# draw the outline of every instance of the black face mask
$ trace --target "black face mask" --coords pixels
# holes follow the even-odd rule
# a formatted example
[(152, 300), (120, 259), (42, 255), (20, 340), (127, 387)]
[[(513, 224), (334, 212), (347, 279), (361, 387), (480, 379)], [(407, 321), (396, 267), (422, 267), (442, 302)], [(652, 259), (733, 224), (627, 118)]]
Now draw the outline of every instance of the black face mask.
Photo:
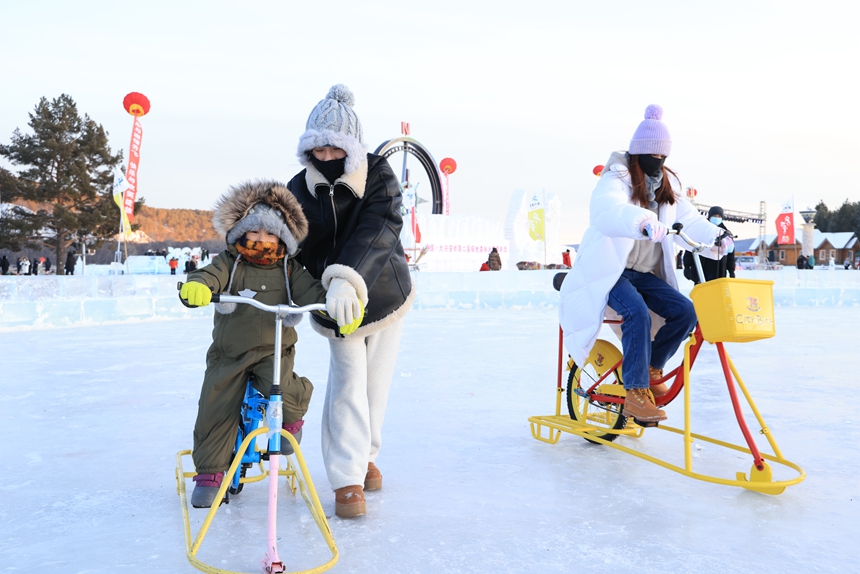
[(662, 172), (662, 168), (666, 158), (657, 158), (649, 154), (637, 155), (638, 163), (644, 173), (652, 177), (658, 177)]
[(331, 183), (333, 183), (345, 173), (345, 165), (346, 157), (339, 159), (324, 161), (318, 160), (312, 153), (309, 154), (309, 158), (312, 163), (326, 178)]

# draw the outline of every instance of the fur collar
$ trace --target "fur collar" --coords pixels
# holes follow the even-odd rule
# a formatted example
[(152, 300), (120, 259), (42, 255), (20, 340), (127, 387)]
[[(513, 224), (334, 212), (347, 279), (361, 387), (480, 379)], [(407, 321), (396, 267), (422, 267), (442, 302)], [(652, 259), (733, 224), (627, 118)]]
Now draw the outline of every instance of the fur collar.
[[(360, 163), (358, 167), (352, 174), (345, 174), (339, 178), (333, 183), (343, 185), (350, 189), (355, 196), (359, 198), (363, 198), (365, 192), (368, 169), (368, 163), (366, 157)], [(306, 167), (305, 179), (308, 190), (315, 199), (317, 197), (315, 189), (316, 185), (324, 185), (327, 187), (330, 185), (327, 179), (309, 161)]]

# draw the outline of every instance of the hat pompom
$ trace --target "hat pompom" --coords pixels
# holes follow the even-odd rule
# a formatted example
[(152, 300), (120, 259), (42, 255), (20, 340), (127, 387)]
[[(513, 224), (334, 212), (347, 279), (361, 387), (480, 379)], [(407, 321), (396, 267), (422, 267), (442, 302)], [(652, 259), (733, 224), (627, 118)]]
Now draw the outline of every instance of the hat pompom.
[(355, 103), (355, 97), (349, 88), (346, 85), (338, 84), (331, 87), (325, 99), (333, 99), (350, 107), (353, 107)]
[(662, 120), (663, 111), (662, 107), (656, 104), (650, 104), (646, 109), (644, 118), (647, 119)]

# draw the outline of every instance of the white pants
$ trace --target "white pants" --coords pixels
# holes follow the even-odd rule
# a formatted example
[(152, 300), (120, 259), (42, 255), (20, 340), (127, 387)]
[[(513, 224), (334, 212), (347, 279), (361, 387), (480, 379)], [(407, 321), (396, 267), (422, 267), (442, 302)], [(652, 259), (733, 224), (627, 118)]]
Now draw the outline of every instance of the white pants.
[(391, 383), (398, 353), (403, 321), (400, 319), (383, 330), (366, 337), (330, 339), (331, 360), (322, 419), (321, 437), (323, 458), (330, 484), (335, 490), (346, 486), (363, 485), (369, 462), (375, 462), (381, 446), (381, 432)]

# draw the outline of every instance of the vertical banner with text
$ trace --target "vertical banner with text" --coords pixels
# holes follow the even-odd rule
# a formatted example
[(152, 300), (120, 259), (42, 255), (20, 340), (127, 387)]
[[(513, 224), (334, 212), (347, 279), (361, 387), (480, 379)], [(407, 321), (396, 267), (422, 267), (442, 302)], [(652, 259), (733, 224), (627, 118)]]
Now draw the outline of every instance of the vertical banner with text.
[(529, 225), (529, 236), (536, 241), (545, 241), (545, 213), (542, 198), (535, 193), (529, 203), (527, 217)]
[(129, 158), (126, 176), (128, 187), (125, 192), (124, 201), (124, 211), (129, 221), (133, 221), (134, 215), (134, 206), (137, 194), (137, 182), (140, 159), (140, 149), (142, 138), (142, 126), (137, 116), (135, 115), (129, 151)]
[(776, 218), (777, 238), (778, 245), (789, 244), (795, 244), (795, 230), (793, 212), (794, 212), (793, 199), (783, 204), (782, 211)]

